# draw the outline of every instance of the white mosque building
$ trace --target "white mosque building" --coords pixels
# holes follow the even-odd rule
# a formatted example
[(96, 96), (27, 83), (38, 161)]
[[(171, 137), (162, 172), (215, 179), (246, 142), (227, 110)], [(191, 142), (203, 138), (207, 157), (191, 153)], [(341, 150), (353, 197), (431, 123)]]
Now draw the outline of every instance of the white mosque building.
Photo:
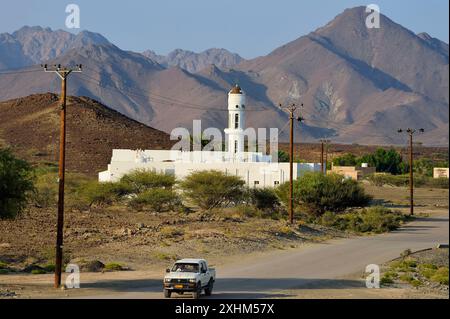
[[(107, 170), (99, 173), (99, 182), (110, 182), (117, 181), (125, 174), (137, 169), (143, 169), (161, 173), (170, 174), (181, 180), (193, 172), (201, 170), (218, 170), (228, 174), (238, 176), (245, 181), (247, 186), (260, 188), (276, 186), (289, 181), (289, 163), (280, 163), (273, 161), (272, 155), (266, 155), (261, 152), (245, 152), (245, 138), (247, 133), (245, 127), (246, 94), (237, 84), (228, 94), (228, 126), (225, 130), (226, 140), (226, 151), (199, 151), (167, 150), (137, 150), (117, 149), (113, 150), (112, 158)], [(294, 180), (309, 171), (320, 171), (320, 163), (294, 163)]]

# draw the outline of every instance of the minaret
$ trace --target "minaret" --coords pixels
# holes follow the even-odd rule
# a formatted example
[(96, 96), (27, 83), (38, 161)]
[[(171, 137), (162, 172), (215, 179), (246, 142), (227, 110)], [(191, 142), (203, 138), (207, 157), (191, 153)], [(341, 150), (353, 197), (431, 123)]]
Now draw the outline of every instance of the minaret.
[(228, 94), (228, 128), (224, 130), (228, 137), (228, 151), (233, 154), (239, 154), (244, 152), (244, 141), (245, 119), (245, 107), (246, 99), (245, 94), (240, 87), (237, 85), (232, 88)]

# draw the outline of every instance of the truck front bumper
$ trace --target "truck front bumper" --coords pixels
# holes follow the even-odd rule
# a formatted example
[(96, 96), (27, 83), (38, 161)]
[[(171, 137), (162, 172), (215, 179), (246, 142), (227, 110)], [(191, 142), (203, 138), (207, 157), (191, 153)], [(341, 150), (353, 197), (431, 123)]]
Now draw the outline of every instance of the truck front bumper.
[(164, 283), (163, 286), (164, 289), (169, 290), (175, 292), (192, 292), (197, 290), (198, 289), (196, 284), (194, 283)]

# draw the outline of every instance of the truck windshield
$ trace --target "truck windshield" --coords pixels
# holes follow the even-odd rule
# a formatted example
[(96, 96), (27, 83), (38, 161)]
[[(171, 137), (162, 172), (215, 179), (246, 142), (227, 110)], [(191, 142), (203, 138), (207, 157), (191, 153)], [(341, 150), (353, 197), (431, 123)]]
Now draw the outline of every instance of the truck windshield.
[(173, 266), (172, 271), (173, 272), (187, 272), (198, 273), (199, 271), (199, 266), (198, 264), (190, 263), (177, 263)]

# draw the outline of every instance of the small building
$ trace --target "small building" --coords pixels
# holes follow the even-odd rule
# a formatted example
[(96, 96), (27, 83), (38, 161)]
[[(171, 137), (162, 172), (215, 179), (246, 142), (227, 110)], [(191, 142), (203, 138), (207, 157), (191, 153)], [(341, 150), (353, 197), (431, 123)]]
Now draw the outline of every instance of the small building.
[[(261, 152), (246, 152), (244, 147), (245, 137), (245, 119), (246, 99), (244, 91), (237, 84), (228, 94), (228, 127), (225, 131), (228, 147), (227, 151), (193, 151), (171, 150), (137, 150), (117, 149), (113, 150), (112, 158), (107, 170), (99, 173), (99, 182), (112, 182), (117, 181), (124, 175), (136, 169), (142, 169), (160, 173), (170, 174), (181, 180), (193, 172), (201, 170), (218, 170), (231, 175), (239, 176), (250, 187), (262, 188), (267, 187), (273, 187), (289, 181), (290, 172), (288, 163), (272, 162), (272, 155), (266, 155)], [(295, 180), (307, 172), (318, 172), (322, 169), (320, 163), (294, 163), (293, 172)]]
[(365, 176), (376, 173), (376, 168), (374, 167), (370, 167), (365, 163), (364, 163), (360, 166), (335, 166), (333, 165), (331, 170), (327, 172), (330, 174), (335, 173), (354, 180), (360, 180), (364, 178)]
[(438, 178), (449, 178), (449, 168), (434, 168), (433, 171), (433, 178), (437, 179)]

